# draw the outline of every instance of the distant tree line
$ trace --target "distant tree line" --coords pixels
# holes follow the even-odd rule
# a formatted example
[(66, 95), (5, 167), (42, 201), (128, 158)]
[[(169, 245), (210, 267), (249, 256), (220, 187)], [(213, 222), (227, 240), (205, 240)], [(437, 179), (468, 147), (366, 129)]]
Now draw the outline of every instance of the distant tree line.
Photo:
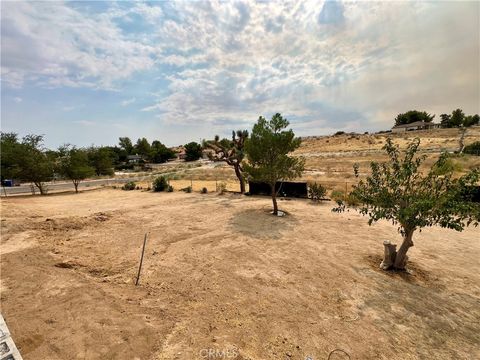
[(478, 114), (466, 116), (461, 109), (456, 109), (450, 114), (440, 114), (441, 121), (440, 123), (442, 128), (448, 128), (464, 126), (465, 127), (469, 127), (473, 125), (479, 125), (480, 120), (480, 116)]
[[(443, 128), (451, 128), (464, 126), (465, 127), (469, 127), (473, 125), (479, 125), (480, 121), (480, 117), (478, 114), (472, 115), (465, 115), (462, 109), (453, 110), (451, 114), (440, 114), (440, 126)], [(399, 113), (395, 119), (395, 126), (413, 123), (418, 121), (430, 123), (435, 118), (435, 114), (432, 115), (424, 111), (411, 110), (404, 113)]]
[(175, 152), (167, 147), (159, 141), (155, 140), (150, 144), (146, 138), (139, 138), (134, 146), (129, 137), (119, 137), (119, 146), (109, 147), (114, 156), (113, 160), (116, 165), (127, 162), (129, 155), (137, 155), (141, 156), (143, 162), (158, 163), (162, 163), (176, 157)]
[(107, 146), (79, 148), (68, 144), (62, 146), (55, 150), (46, 149), (43, 144), (44, 139), (42, 135), (27, 135), (20, 139), (16, 133), (0, 133), (1, 163), (1, 178), (2, 184), (5, 179), (13, 179), (23, 182), (29, 182), (35, 185), (42, 195), (46, 193), (45, 183), (57, 179), (68, 179), (72, 181), (77, 192), (80, 181), (92, 176), (110, 176), (114, 174), (114, 170), (132, 167), (128, 160), (129, 155), (141, 155), (142, 162), (163, 163), (176, 156), (175, 152), (168, 148), (159, 141), (155, 140), (151, 144), (144, 138), (139, 139), (134, 146), (128, 137), (120, 137), (118, 146)]

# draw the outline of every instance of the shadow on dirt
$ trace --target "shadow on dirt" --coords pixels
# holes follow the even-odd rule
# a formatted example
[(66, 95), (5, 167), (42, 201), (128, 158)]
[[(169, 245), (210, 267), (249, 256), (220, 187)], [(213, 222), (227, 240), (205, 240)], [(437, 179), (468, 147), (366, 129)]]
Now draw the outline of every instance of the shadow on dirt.
[(408, 283), (416, 284), (420, 285), (431, 285), (437, 281), (437, 276), (430, 274), (430, 272), (421, 268), (418, 264), (413, 261), (409, 261), (407, 265), (407, 271), (391, 270), (382, 270), (379, 266), (382, 261), (382, 257), (379, 255), (369, 255), (364, 259), (370, 268), (380, 274), (393, 278), (400, 279)]
[(284, 232), (292, 229), (298, 222), (295, 216), (287, 213), (281, 217), (275, 217), (270, 213), (271, 209), (269, 208), (263, 209), (249, 209), (238, 212), (234, 214), (230, 221), (230, 226), (233, 231), (252, 238), (265, 238), (276, 239), (280, 238)]

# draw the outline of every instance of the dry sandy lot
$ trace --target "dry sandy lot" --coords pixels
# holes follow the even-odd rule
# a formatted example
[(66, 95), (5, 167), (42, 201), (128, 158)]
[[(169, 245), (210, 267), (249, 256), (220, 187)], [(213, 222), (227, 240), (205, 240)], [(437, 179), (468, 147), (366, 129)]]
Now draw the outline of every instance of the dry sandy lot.
[[(209, 349), (213, 359), (326, 359), (331, 349), (342, 348), (354, 359), (480, 359), (480, 254), (479, 229), (469, 229), (461, 233), (437, 228), (428, 229), (418, 234), (410, 254), (412, 274), (385, 273), (378, 269), (384, 239), (400, 241), (396, 229), (386, 222), (369, 227), (366, 219), (354, 212), (336, 214), (331, 212), (332, 203), (315, 205), (305, 200), (280, 201), (280, 207), (290, 213), (286, 218), (275, 218), (268, 214), (269, 198), (242, 197), (235, 194), (161, 193), (104, 189), (75, 194), (2, 199), (1, 311), (25, 360), (50, 359), (205, 359)], [(145, 231), (149, 233), (140, 287), (133, 286)], [(340, 353), (331, 359), (346, 359)]]

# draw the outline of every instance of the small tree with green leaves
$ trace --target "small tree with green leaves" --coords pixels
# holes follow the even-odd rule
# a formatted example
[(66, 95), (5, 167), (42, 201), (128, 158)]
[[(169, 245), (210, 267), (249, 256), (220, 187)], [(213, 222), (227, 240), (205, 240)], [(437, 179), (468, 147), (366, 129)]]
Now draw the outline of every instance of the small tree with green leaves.
[(320, 184), (314, 183), (313, 183), (309, 185), (308, 190), (308, 197), (312, 200), (316, 202), (317, 202), (321, 200), (325, 197), (327, 191), (325, 187)]
[[(422, 173), (420, 167), (425, 159), (426, 155), (417, 155), (420, 142), (418, 138), (410, 143), (402, 156), (398, 146), (394, 145), (391, 139), (387, 139), (384, 149), (389, 157), (389, 161), (384, 163), (372, 162), (370, 175), (355, 186), (352, 193), (361, 204), (358, 209), (364, 215), (369, 215), (369, 225), (381, 219), (386, 219), (396, 225), (403, 238), (400, 248), (396, 251), (395, 245), (385, 244), (386, 251), (384, 260), (380, 266), (384, 269), (390, 268), (405, 269), (408, 257), (407, 252), (413, 245), (413, 235), (416, 230), (436, 225), (460, 231), (470, 224), (478, 225), (480, 218), (480, 204), (473, 202), (469, 194), (480, 179), (480, 171), (476, 169), (458, 178), (453, 177), (453, 170), (449, 167), (444, 165), (448, 158), (447, 154), (442, 154), (434, 165), (426, 173)], [(358, 166), (355, 166), (355, 175), (358, 176)]]
[(190, 142), (184, 146), (185, 148), (185, 161), (194, 161), (199, 159), (202, 155), (202, 146), (199, 144), (195, 142)]
[(292, 130), (285, 130), (290, 123), (277, 112), (268, 122), (264, 117), (260, 116), (257, 122), (254, 126), (250, 137), (245, 144), (245, 151), (248, 162), (244, 163), (244, 169), (251, 179), (269, 184), (271, 189), (271, 194), (273, 205), (273, 214), (278, 215), (276, 183), (281, 180), (289, 180), (300, 176), (304, 168), (304, 159), (287, 155), (298, 148), (301, 142), (301, 138), (296, 138)]
[(450, 119), (450, 127), (458, 127), (462, 126), (463, 122), (464, 122), (465, 116), (464, 112), (460, 109), (457, 109), (453, 111), (451, 116)]
[(223, 161), (234, 168), (235, 173), (240, 183), (240, 192), (245, 194), (245, 181), (243, 171), (242, 162), (245, 156), (244, 149), (245, 142), (248, 137), (248, 130), (239, 130), (237, 131), (232, 131), (232, 140), (224, 139), (220, 140), (219, 136), (215, 136), (214, 141), (204, 141), (204, 147), (213, 150), (213, 153), (209, 153), (209, 158), (213, 161)]
[(33, 183), (39, 190), (42, 195), (47, 194), (47, 188), (45, 183), (53, 179), (54, 169), (54, 164), (51, 158), (47, 155), (44, 147), (43, 146), (43, 135), (28, 135), (23, 137), (22, 141), (16, 149), (15, 158), (18, 165), (16, 175), (19, 179)]
[(162, 192), (168, 190), (168, 187), (169, 185), (166, 177), (162, 176), (160, 176), (155, 178), (152, 184), (153, 191), (156, 192)]
[(58, 172), (64, 177), (71, 180), (73, 183), (76, 193), (78, 193), (78, 186), (81, 181), (95, 174), (95, 169), (89, 165), (89, 161), (87, 151), (66, 145), (59, 149)]
[(0, 164), (1, 168), (0, 173), (2, 184), (5, 179), (12, 179), (16, 177), (19, 171), (17, 157), (20, 145), (18, 141), (18, 135), (15, 133), (8, 133), (0, 132), (0, 143), (1, 159)]
[(92, 146), (86, 150), (90, 166), (94, 168), (95, 174), (99, 176), (104, 175), (114, 175), (112, 160), (115, 154), (112, 154), (112, 150), (108, 147), (94, 147)]

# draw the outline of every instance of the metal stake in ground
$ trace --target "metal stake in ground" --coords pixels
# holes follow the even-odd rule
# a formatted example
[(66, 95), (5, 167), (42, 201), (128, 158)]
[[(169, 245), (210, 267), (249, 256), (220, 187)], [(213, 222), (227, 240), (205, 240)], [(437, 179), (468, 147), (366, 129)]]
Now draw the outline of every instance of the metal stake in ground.
[(145, 246), (146, 246), (147, 234), (148, 233), (145, 233), (143, 245), (140, 262), (138, 272), (136, 281), (135, 285), (137, 286), (139, 282), (140, 275), (143, 262)]

